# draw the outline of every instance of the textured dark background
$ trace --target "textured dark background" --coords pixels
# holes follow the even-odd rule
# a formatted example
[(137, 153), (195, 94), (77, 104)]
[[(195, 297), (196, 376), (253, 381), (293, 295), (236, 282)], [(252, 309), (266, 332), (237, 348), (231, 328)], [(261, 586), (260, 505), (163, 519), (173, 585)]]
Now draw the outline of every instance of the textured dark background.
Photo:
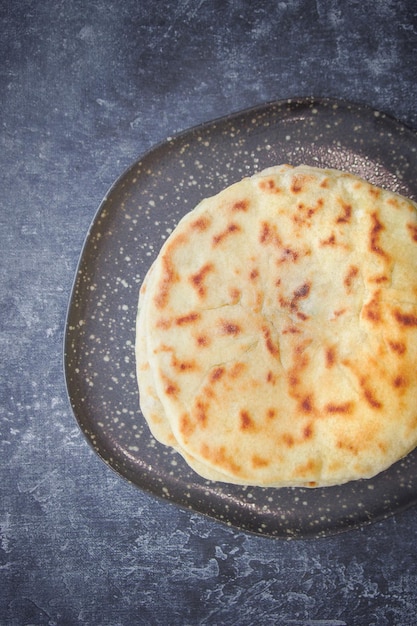
[(299, 96), (330, 96), (367, 104), (417, 128), (417, 4), (412, 0), (356, 1), (330, 0), (244, 1), (180, 0), (176, 2), (7, 0), (0, 2), (0, 104), (1, 108), (0, 193), (0, 625), (164, 625), (265, 624), (290, 626), (415, 625), (417, 609), (417, 509), (413, 509), (371, 526), (326, 539), (288, 542), (257, 538), (145, 495), (108, 469), (92, 451), (79, 430), (68, 403), (62, 369), (62, 343), (66, 310), (80, 250), (88, 227), (106, 190), (133, 160), (166, 136), (213, 118), (266, 101)]

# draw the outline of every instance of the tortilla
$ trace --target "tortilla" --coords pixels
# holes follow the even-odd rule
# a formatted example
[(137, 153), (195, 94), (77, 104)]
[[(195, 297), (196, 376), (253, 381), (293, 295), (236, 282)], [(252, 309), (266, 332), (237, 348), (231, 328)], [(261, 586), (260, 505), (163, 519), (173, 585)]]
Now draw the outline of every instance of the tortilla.
[(277, 166), (238, 182), (216, 195), (205, 200), (182, 219), (160, 251), (140, 296), (136, 348), (141, 409), (156, 438), (180, 452), (196, 472), (209, 479), (259, 486), (326, 486), (376, 475), (417, 446), (417, 206), (410, 200), (372, 185), (351, 174), (305, 166)]

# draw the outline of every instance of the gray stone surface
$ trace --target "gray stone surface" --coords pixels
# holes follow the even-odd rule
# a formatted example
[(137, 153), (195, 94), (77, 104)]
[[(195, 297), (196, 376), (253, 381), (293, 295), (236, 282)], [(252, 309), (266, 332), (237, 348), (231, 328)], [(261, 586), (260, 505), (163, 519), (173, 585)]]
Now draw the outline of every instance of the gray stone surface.
[(121, 625), (267, 624), (295, 626), (389, 625), (410, 626), (417, 622), (417, 509), (412, 509), (371, 526), (327, 539), (285, 542), (248, 535), (144, 494), (108, 469), (85, 442), (67, 402), (62, 366), (62, 344), (66, 310), (81, 246), (96, 209), (109, 186), (137, 156), (167, 136), (204, 121), (265, 101), (298, 96), (329, 96), (369, 104), (417, 129), (417, 8), (412, 0), (361, 2), (295, 0), (291, 2), (183, 0), (166, 2), (97, 0), (93, 2), (3, 1), (0, 7), (1, 202), (0, 207), (0, 625)]

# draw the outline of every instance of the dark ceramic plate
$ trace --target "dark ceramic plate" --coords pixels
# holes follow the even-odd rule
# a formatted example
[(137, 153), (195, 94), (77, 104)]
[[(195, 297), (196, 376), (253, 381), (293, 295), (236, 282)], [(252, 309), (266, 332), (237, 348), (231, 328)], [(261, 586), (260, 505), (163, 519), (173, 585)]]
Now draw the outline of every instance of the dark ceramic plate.
[(349, 170), (374, 183), (417, 199), (417, 134), (393, 119), (363, 106), (328, 100), (301, 99), (267, 104), (208, 123), (169, 139), (138, 160), (113, 186), (103, 201), (89, 231), (76, 275), (66, 326), (65, 359), (67, 386), (72, 407), (82, 430), (101, 458), (120, 474), (144, 490), (243, 530), (280, 538), (323, 536), (346, 530), (386, 517), (417, 503), (417, 451), (373, 479), (324, 489), (280, 489), (248, 488), (204, 481), (191, 471), (180, 456), (154, 441), (139, 410), (134, 353), (136, 308), (140, 284), (165, 239), (181, 217), (201, 200), (246, 175), (278, 163), (307, 164)]

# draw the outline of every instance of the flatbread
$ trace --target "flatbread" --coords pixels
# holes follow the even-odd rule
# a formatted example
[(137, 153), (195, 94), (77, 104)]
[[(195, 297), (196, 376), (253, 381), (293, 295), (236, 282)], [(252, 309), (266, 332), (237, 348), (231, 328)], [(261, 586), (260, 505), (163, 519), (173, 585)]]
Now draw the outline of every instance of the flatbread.
[(141, 408), (156, 438), (180, 452), (194, 470), (208, 479), (262, 486), (325, 486), (373, 476), (407, 454), (417, 443), (417, 209), (415, 203), (344, 172), (307, 167), (277, 166), (239, 182), (203, 202), (183, 218), (163, 246), (140, 296), (136, 347)]

